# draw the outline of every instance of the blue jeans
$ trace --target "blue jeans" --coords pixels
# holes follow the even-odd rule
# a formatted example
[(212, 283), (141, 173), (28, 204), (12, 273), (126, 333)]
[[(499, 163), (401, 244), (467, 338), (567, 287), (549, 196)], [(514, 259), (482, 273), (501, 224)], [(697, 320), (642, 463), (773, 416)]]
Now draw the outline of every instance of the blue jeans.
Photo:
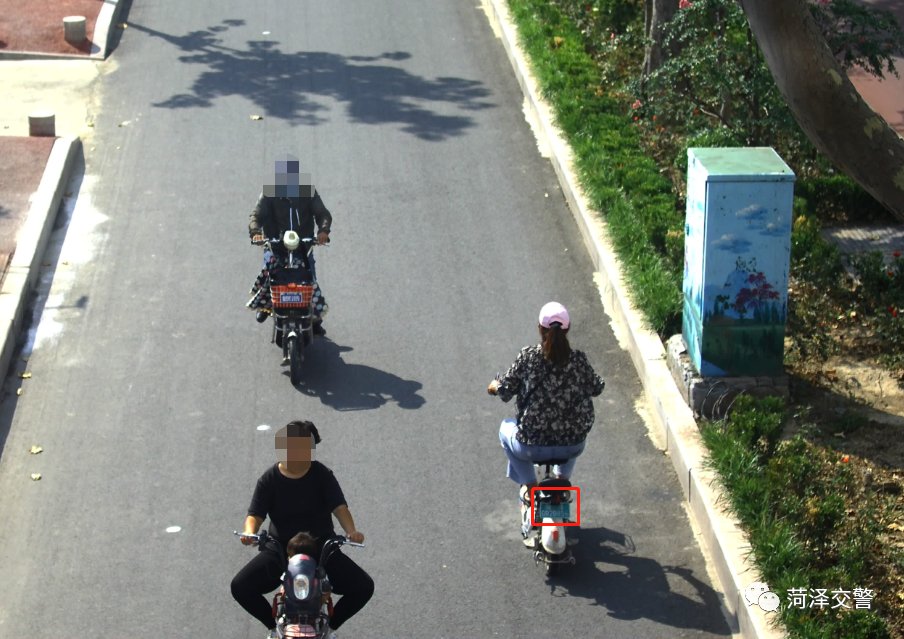
[(561, 459), (568, 459), (567, 464), (554, 466), (553, 471), (559, 477), (569, 479), (575, 467), (576, 459), (584, 450), (585, 442), (573, 445), (563, 446), (547, 446), (529, 445), (519, 442), (516, 437), (518, 427), (515, 419), (506, 419), (500, 424), (499, 435), (501, 444), (508, 459), (507, 476), (518, 484), (531, 484), (536, 482), (536, 474), (533, 467), (534, 461), (541, 461), (554, 458)]

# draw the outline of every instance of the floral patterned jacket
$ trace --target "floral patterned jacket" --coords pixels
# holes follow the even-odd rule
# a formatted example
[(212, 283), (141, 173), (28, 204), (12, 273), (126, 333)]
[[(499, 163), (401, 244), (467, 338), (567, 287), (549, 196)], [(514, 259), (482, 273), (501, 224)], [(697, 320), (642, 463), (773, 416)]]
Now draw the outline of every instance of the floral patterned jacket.
[(507, 372), (500, 379), (497, 394), (505, 403), (516, 395), (517, 419), (519, 427), (517, 438), (519, 442), (529, 445), (572, 445), (583, 442), (592, 427), (594, 419), (594, 410), (591, 397), (600, 395), (605, 385), (604, 380), (596, 374), (583, 352), (573, 349), (567, 364), (560, 369), (544, 358), (540, 344), (523, 348)]

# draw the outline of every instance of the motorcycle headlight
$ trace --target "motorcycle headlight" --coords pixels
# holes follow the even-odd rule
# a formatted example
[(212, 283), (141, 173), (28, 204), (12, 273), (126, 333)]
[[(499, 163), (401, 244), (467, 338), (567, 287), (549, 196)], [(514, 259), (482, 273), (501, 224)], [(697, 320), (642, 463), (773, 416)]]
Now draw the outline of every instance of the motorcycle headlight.
[(300, 600), (306, 600), (310, 592), (310, 582), (308, 576), (300, 574), (293, 579), (293, 588), (295, 597)]
[(297, 249), (300, 243), (300, 237), (295, 231), (289, 230), (284, 233), (283, 242), (284, 246), (290, 251)]

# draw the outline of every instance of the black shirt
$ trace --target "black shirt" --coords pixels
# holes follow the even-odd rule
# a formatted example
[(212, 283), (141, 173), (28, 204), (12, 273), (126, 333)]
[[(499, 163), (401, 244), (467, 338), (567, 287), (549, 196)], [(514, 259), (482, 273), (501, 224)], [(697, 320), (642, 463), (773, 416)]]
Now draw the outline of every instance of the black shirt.
[(259, 478), (248, 510), (248, 515), (270, 519), (269, 533), (277, 538), (284, 548), (294, 535), (303, 530), (322, 541), (335, 534), (332, 518), (332, 511), (342, 505), (347, 505), (342, 491), (331, 470), (319, 462), (313, 461), (309, 470), (303, 477), (296, 479), (287, 478), (279, 471), (278, 464), (274, 464)]

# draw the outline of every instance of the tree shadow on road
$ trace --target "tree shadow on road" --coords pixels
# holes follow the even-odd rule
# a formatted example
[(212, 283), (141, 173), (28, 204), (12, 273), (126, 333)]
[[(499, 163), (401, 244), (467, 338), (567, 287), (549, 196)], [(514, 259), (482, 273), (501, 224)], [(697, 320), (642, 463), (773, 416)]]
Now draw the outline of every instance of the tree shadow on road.
[(326, 338), (316, 338), (313, 344), (305, 350), (304, 366), (301, 384), (296, 388), (306, 395), (319, 398), (322, 403), (339, 411), (370, 410), (378, 408), (389, 402), (394, 402), (402, 409), (418, 409), (426, 402), (418, 393), (423, 384), (412, 380), (406, 380), (393, 374), (360, 364), (349, 364), (343, 361), (341, 355), (354, 349), (346, 346), (341, 346)]
[(185, 53), (179, 59), (185, 63), (206, 66), (189, 91), (174, 95), (153, 106), (173, 109), (211, 107), (217, 98), (241, 96), (253, 102), (264, 117), (282, 119), (294, 125), (317, 125), (325, 122), (332, 109), (329, 99), (344, 104), (351, 122), (367, 124), (400, 124), (402, 130), (424, 140), (437, 141), (461, 134), (475, 124), (471, 117), (437, 112), (433, 106), (448, 110), (448, 104), (464, 112), (494, 107), (486, 99), (490, 93), (479, 81), (453, 77), (424, 78), (413, 74), (389, 62), (402, 62), (412, 56), (406, 52), (389, 52), (374, 56), (347, 56), (326, 52), (285, 52), (279, 48), (280, 43), (272, 40), (249, 40), (244, 50), (223, 45), (219, 34), (229, 29), (245, 26), (243, 20), (225, 20), (219, 25), (175, 36), (134, 23), (129, 23), (129, 28), (169, 42)]
[[(578, 528), (573, 536), (579, 542), (573, 551), (578, 563), (563, 570), (560, 577), (549, 581), (554, 595), (586, 598), (607, 609), (610, 617), (623, 620), (647, 619), (676, 628), (699, 630), (722, 636), (732, 636), (732, 631), (722, 611), (722, 597), (717, 591), (695, 576), (692, 570), (683, 566), (664, 566), (653, 559), (637, 555), (633, 540), (625, 534), (602, 527), (590, 529)], [(669, 577), (683, 581), (685, 592), (688, 586), (693, 589), (693, 597), (673, 590)], [(599, 563), (610, 564), (601, 568)]]

